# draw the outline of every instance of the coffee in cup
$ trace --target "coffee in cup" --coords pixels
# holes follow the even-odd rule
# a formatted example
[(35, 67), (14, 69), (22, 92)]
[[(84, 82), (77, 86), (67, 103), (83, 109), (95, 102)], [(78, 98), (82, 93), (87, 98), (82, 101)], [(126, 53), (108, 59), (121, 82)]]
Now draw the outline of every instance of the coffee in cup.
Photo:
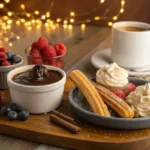
[(142, 31), (140, 32), (145, 31), (150, 30), (148, 29), (140, 27), (132, 26), (121, 26), (123, 27), (119, 26), (117, 28), (121, 30), (128, 31), (133, 31), (138, 32)]
[(111, 57), (112, 61), (123, 67), (130, 68), (140, 68), (150, 65), (150, 25), (146, 23), (130, 21), (126, 21), (122, 22), (118, 22), (113, 24), (112, 29), (112, 40)]

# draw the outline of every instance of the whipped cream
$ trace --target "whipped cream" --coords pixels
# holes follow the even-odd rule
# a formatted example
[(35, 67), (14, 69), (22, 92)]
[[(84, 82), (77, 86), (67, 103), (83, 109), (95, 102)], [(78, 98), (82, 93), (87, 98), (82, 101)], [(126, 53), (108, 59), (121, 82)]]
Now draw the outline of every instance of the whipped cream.
[(150, 116), (150, 83), (148, 83), (142, 86), (138, 86), (135, 91), (132, 92), (127, 96), (126, 101), (131, 107), (134, 111), (135, 113), (135, 117), (143, 117)]
[(124, 87), (127, 83), (128, 85), (128, 72), (124, 69), (120, 67), (115, 63), (111, 63), (113, 64), (107, 65), (103, 68), (98, 70), (96, 74), (96, 79), (97, 83), (101, 84), (105, 86), (112, 87)]

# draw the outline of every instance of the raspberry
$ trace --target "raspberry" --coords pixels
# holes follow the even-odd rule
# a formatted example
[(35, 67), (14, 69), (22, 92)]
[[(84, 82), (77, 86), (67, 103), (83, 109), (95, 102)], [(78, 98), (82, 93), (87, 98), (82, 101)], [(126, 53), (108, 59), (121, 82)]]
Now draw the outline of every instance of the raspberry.
[(50, 57), (51, 58), (56, 56), (56, 52), (54, 48), (52, 47), (54, 46), (49, 45), (48, 46), (44, 48), (41, 52), (42, 52), (42, 56), (45, 57)]
[(2, 66), (10, 66), (11, 65), (10, 62), (6, 61), (3, 61), (2, 64)]
[(41, 51), (42, 50), (47, 46), (48, 46), (48, 40), (44, 37), (41, 36), (38, 40), (38, 47)]
[(63, 65), (62, 61), (57, 60), (55, 64), (56, 67), (63, 69)]
[[(48, 61), (44, 61), (44, 65), (49, 65), (49, 62)], [(51, 64), (50, 63), (50, 65), (51, 65)]]
[(57, 60), (61, 61), (62, 63), (64, 59), (64, 57), (59, 57), (61, 58), (57, 58)]
[(29, 58), (29, 64), (43, 64), (43, 59), (41, 58)]
[(0, 52), (6, 52), (6, 49), (4, 47), (0, 47)]
[(39, 50), (37, 49), (33, 49), (30, 51), (30, 55), (34, 57), (40, 57), (41, 59), (41, 54)]
[(60, 43), (59, 43), (55, 45), (55, 49), (58, 56), (63, 55), (66, 53), (66, 46), (64, 44)]
[(38, 42), (33, 42), (32, 45), (31, 49), (35, 49), (38, 48)]
[(132, 83), (128, 83), (125, 88), (124, 90), (126, 94), (126, 96), (131, 92), (136, 90), (136, 86)]
[(46, 59), (44, 63), (46, 65), (48, 65), (55, 66), (56, 58), (49, 58), (51, 59)]
[(7, 55), (3, 52), (0, 52), (0, 61), (3, 61), (7, 59)]
[(42, 59), (40, 51), (37, 49), (33, 49), (30, 51), (30, 55), (33, 57), (29, 57), (29, 64), (43, 64), (43, 59)]
[(29, 64), (44, 64), (43, 59), (41, 58), (29, 58)]
[(127, 98), (126, 97), (126, 94), (121, 90), (117, 90), (113, 92), (115, 95), (123, 99)]
[(126, 87), (130, 92), (135, 91), (136, 87), (133, 83), (128, 83), (126, 86)]

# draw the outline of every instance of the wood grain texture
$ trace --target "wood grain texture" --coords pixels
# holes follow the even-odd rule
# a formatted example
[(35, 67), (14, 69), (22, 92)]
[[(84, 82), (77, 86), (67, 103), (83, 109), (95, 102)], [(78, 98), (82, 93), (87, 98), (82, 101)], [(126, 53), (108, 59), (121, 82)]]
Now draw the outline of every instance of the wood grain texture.
[[(70, 116), (74, 117), (77, 121), (77, 125), (79, 125), (82, 129), (80, 133), (76, 135), (73, 134), (53, 123), (49, 122), (49, 118), (48, 118), (50, 114), (38, 115), (32, 115), (28, 121), (24, 122), (11, 122), (7, 120), (7, 118), (0, 116), (0, 133), (11, 136), (41, 143), (76, 149), (98, 149), (100, 148), (106, 150), (112, 150), (110, 149), (117, 150), (121, 148), (123, 150), (127, 150), (125, 149), (132, 150), (134, 149), (139, 150), (148, 150), (149, 146), (150, 146), (148, 140), (150, 140), (150, 129), (129, 131), (107, 129), (95, 126), (86, 122), (86, 121), (82, 120), (74, 114), (68, 101), (68, 97), (67, 96), (68, 92), (72, 86), (72, 84), (69, 79), (65, 87), (65, 93), (62, 104), (58, 110), (63, 113)], [(76, 64), (72, 67), (68, 66), (68, 73), (74, 69), (79, 69), (90, 76), (95, 74), (96, 69), (90, 64), (90, 58), (93, 53), (98, 50), (101, 50), (110, 46), (111, 37), (109, 36), (110, 32), (110, 28), (104, 28), (104, 30), (99, 28), (97, 29), (93, 29), (94, 32), (87, 31), (87, 39), (89, 42), (84, 41), (84, 40), (80, 42), (74, 46), (72, 39), (71, 42), (68, 42), (68, 53), (72, 53), (70, 55), (66, 55), (66, 60), (71, 61)], [(0, 143), (0, 149), (13, 149), (11, 148), (18, 149), (42, 149), (40, 150), (58, 149), (55, 147), (51, 147), (44, 145), (40, 145), (36, 143), (12, 138), (9, 138), (5, 136), (0, 136), (3, 142), (2, 146)], [(84, 50), (80, 54), (81, 49), (75, 53), (71, 51), (75, 46), (77, 47), (81, 44)], [(99, 41), (96, 39), (100, 39), (101, 43), (98, 45)], [(94, 48), (93, 42), (94, 40), (96, 48)], [(20, 51), (21, 55), (23, 55), (24, 51)], [(88, 46), (84, 49), (84, 44)], [(90, 50), (86, 48), (91, 46)], [(77, 33), (74, 33), (75, 38)], [(73, 62), (72, 57), (69, 56), (73, 56)]]
[[(98, 127), (89, 123), (88, 123), (74, 114), (68, 101), (67, 95), (67, 91), (65, 90), (66, 91), (61, 105), (58, 109), (58, 111), (70, 116), (74, 117), (76, 120), (77, 125), (81, 127), (81, 131), (79, 134), (75, 135), (73, 134), (67, 130), (54, 123), (49, 121), (49, 117), (50, 113), (45, 114), (41, 115), (31, 115), (31, 117), (25, 122), (21, 122), (17, 121), (13, 122), (8, 121), (6, 117), (2, 116), (0, 116), (0, 133), (11, 136), (24, 139), (33, 141), (46, 144), (54, 145), (62, 147), (70, 148), (75, 149), (94, 149), (96, 150), (100, 148), (106, 150), (117, 150), (121, 148), (123, 150), (127, 150), (125, 149), (132, 150), (134, 149), (139, 150), (148, 150), (150, 143), (148, 142), (150, 139), (150, 129), (138, 130), (118, 130), (108, 129), (100, 127)], [(8, 97), (8, 91), (6, 91), (4, 96)], [(38, 145), (32, 145), (34, 143), (31, 143), (32, 148), (33, 147)], [(70, 83), (67, 83), (66, 86), (67, 87)], [(27, 149), (29, 144), (27, 142)], [(24, 143), (22, 143), (22, 147)]]
[[(68, 102), (68, 98), (67, 96), (68, 92), (73, 85), (69, 80), (65, 87), (65, 93), (61, 107), (60, 106), (59, 111), (64, 113), (64, 114), (73, 116), (77, 121), (77, 125), (79, 125), (82, 129), (80, 134), (76, 135), (73, 134), (64, 129), (59, 126), (49, 122), (48, 118), (49, 114), (41, 115), (33, 115), (28, 121), (24, 122), (13, 122), (7, 121), (7, 118), (0, 116), (0, 133), (14, 137), (19, 138), (19, 139), (12, 138), (0, 135), (0, 149), (12, 150), (12, 149), (16, 150), (23, 149), (21, 150), (32, 149), (42, 150), (59, 149), (56, 147), (38, 144), (38, 143), (42, 143), (47, 144), (70, 148), (81, 149), (98, 149), (100, 148), (104, 150), (117, 150), (121, 148), (124, 150), (134, 150), (132, 149), (141, 150), (148, 150), (149, 146), (150, 146), (148, 141), (150, 136), (150, 129), (130, 131), (113, 130), (102, 128), (89, 124), (78, 117), (73, 113), (69, 103)], [(43, 35), (47, 37), (52, 43), (59, 40), (63, 42), (67, 45), (68, 49), (68, 53), (65, 58), (66, 62), (66, 66), (65, 70), (69, 73), (72, 69), (80, 69), (89, 76), (95, 76), (96, 69), (90, 64), (90, 58), (93, 53), (99, 50), (110, 47), (111, 41), (110, 32), (110, 28), (87, 27), (84, 33), (80, 31), (79, 27), (74, 27), (74, 31), (71, 36), (70, 33), (64, 31), (64, 30), (61, 26), (59, 30), (49, 32), (41, 31), (34, 31), (34, 30), (30, 33), (28, 32), (22, 37), (20, 41), (15, 41), (14, 46), (11, 51), (18, 53), (25, 58), (24, 51), (25, 48), (30, 45), (33, 41), (37, 40), (38, 36)], [(25, 141), (20, 139), (20, 138), (29, 140), (34, 142)], [(77, 40), (81, 38), (83, 40)]]
[[(110, 29), (107, 27), (99, 28), (95, 29), (91, 27), (89, 27), (87, 32), (85, 32), (82, 36), (82, 33), (78, 35), (76, 35), (74, 41), (73, 39), (71, 40), (75, 42), (74, 43), (70, 42), (70, 44), (66, 44), (68, 49), (68, 51), (65, 60), (65, 71), (66, 71), (70, 68), (87, 54), (97, 45), (103, 41), (109, 34), (110, 36)], [(79, 41), (77, 40), (78, 38), (79, 40)], [(68, 62), (70, 63), (67, 63)]]
[(22, 140), (9, 137), (9, 138), (3, 135), (0, 135), (0, 149), (3, 150), (11, 150), (9, 149), (14, 150), (19, 150), (23, 148), (25, 150), (25, 149), (28, 150), (32, 150), (37, 148), (39, 144), (38, 144), (31, 142)]
[(68, 149), (62, 148), (60, 148), (52, 146), (42, 144), (35, 149), (36, 150), (66, 150)]
[[(39, 36), (43, 35), (44, 36), (48, 38), (52, 43), (56, 43), (60, 41), (65, 43), (67, 46), (68, 53), (65, 58), (66, 58), (66, 65), (65, 69), (66, 71), (76, 63), (84, 56), (94, 48), (104, 39), (109, 35), (110, 35), (110, 28), (106, 27), (103, 31), (103, 28), (97, 27), (88, 27), (87, 25), (85, 32), (81, 32), (80, 27), (76, 26), (74, 27), (72, 32), (69, 32), (65, 30), (61, 25), (60, 28), (55, 30), (46, 31), (44, 28), (40, 30), (33, 29), (31, 32), (27, 31), (23, 29), (21, 32), (21, 40), (17, 41), (13, 41), (13, 47), (8, 47), (7, 43), (3, 43), (4, 47), (5, 47), (11, 51), (20, 55), (24, 58), (26, 64), (26, 60), (24, 52), (25, 48), (26, 48), (31, 45), (32, 42), (37, 40)], [(9, 139), (11, 138), (4, 136), (0, 136), (1, 137), (5, 139), (1, 141), (4, 143), (0, 145), (0, 149), (2, 149), (6, 148), (6, 150), (12, 150), (12, 147), (9, 146), (11, 141), (16, 144), (13, 145), (13, 149), (27, 149), (29, 148), (23, 147), (24, 143), (26, 143), (32, 149), (39, 146), (39, 149), (45, 150), (46, 149), (50, 149), (54, 147), (48, 146), (42, 145), (42, 146), (37, 143), (22, 141), (24, 140), (20, 140), (13, 138)], [(18, 28), (14, 27), (14, 31), (17, 33), (19, 32)], [(80, 43), (82, 46), (82, 48), (80, 48)], [(82, 51), (82, 55), (80, 55), (81, 50)], [(68, 64), (71, 62), (72, 66)], [(90, 40), (87, 43), (86, 40)], [(77, 51), (77, 53), (71, 51)], [(94, 40), (95, 38), (96, 40), (95, 42)], [(72, 48), (77, 47), (74, 49)], [(94, 41), (94, 45), (93, 42), (93, 40)], [(98, 35), (97, 37), (95, 36)], [(73, 61), (72, 59), (73, 56)]]
[[(34, 29), (30, 32), (23, 29), (18, 31), (17, 28), (12, 29), (17, 33), (21, 32), (21, 40), (17, 41), (13, 41), (13, 47), (11, 48), (4, 44), (3, 45), (10, 50), (23, 56), (24, 60), (25, 58), (24, 51), (26, 47), (30, 46), (33, 41), (37, 40), (40, 35), (47, 37), (50, 41), (55, 43), (61, 41), (67, 44), (68, 49), (68, 53), (66, 56), (66, 62), (65, 69), (68, 73), (74, 69), (79, 69), (90, 76), (94, 76), (96, 69), (91, 65), (90, 60), (91, 55), (96, 51), (110, 46), (110, 38), (106, 38), (110, 33), (110, 29), (106, 28), (94, 27), (87, 27), (84, 34), (80, 31), (80, 27), (75, 26), (71, 33), (66, 32), (61, 26), (58, 30), (50, 30), (48, 31), (44, 29), (38, 30), (34, 30)], [(120, 16), (120, 20), (135, 20), (139, 21), (150, 22), (149, 15), (150, 17), (150, 11), (149, 7), (150, 1), (148, 0), (140, 1), (142, 0), (127, 0), (125, 8), (125, 13)], [(0, 135), (0, 150), (42, 150), (64, 150), (61, 148), (55, 147), (36, 143), (15, 138), (7, 137), (9, 136)], [(64, 7), (62, 7), (62, 0), (55, 1), (58, 3), (56, 11), (52, 12), (52, 16), (55, 18), (61, 15), (67, 16), (71, 9), (76, 12), (79, 11), (81, 12), (94, 6), (98, 0), (92, 1), (92, 6), (90, 0), (83, 0), (81, 7), (78, 7), (81, 1), (75, 0), (69, 1), (71, 0), (63, 0)], [(113, 145), (114, 149), (120, 147), (124, 149), (149, 150), (149, 138), (143, 141), (139, 142), (139, 141), (133, 143)], [(32, 10), (39, 9), (43, 14), (47, 9), (47, 2), (50, 0), (44, 0), (44, 4), (41, 5), (41, 0), (34, 0), (32, 1), (26, 1), (28, 8), (31, 12)], [(105, 7), (111, 6), (111, 13), (113, 16), (114, 12), (112, 11), (118, 11), (118, 5), (120, 0), (112, 0), (107, 0)], [(16, 4), (20, 7), (19, 1), (21, 3), (25, 1), (22, 1), (15, 0), (11, 2), (13, 2), (15, 11), (17, 7)], [(95, 146), (99, 145), (96, 143), (90, 147), (84, 142), (84, 149), (94, 149), (94, 145)], [(71, 82), (68, 82), (65, 89), (66, 93), (73, 86)], [(141, 137), (138, 138), (142, 138), (143, 135), (147, 136), (150, 133), (144, 130)], [(93, 21), (92, 23), (97, 25), (105, 23), (102, 22), (97, 22)], [(103, 144), (103, 150), (107, 150), (107, 144)], [(103, 8), (97, 13), (99, 14), (103, 13)], [(82, 7), (84, 3), (88, 3), (86, 7)], [(66, 10), (64, 14), (63, 12), (62, 8)], [(118, 139), (120, 139), (120, 134), (118, 134)], [(12, 3), (8, 6), (12, 7)], [(14, 132), (12, 136), (16, 136)], [(2, 128), (3, 132), (6, 131)], [(23, 134), (21, 131), (19, 134)], [(67, 96), (64, 97), (67, 99)], [(103, 42), (105, 38), (106, 40)], [(99, 134), (103, 134), (103, 132)], [(110, 148), (112, 150), (111, 145)]]

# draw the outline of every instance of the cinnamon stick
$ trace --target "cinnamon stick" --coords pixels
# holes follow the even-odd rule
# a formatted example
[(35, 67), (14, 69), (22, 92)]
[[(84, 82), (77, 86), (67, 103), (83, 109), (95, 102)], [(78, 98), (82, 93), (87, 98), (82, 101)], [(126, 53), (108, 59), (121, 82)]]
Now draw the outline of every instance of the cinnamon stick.
[(52, 113), (61, 118), (69, 122), (74, 123), (75, 123), (75, 119), (70, 117), (58, 112), (59, 111), (53, 110)]
[(77, 126), (59, 117), (53, 114), (50, 116), (50, 120), (62, 126), (67, 129), (73, 133), (77, 134), (78, 133), (80, 132), (80, 128)]

